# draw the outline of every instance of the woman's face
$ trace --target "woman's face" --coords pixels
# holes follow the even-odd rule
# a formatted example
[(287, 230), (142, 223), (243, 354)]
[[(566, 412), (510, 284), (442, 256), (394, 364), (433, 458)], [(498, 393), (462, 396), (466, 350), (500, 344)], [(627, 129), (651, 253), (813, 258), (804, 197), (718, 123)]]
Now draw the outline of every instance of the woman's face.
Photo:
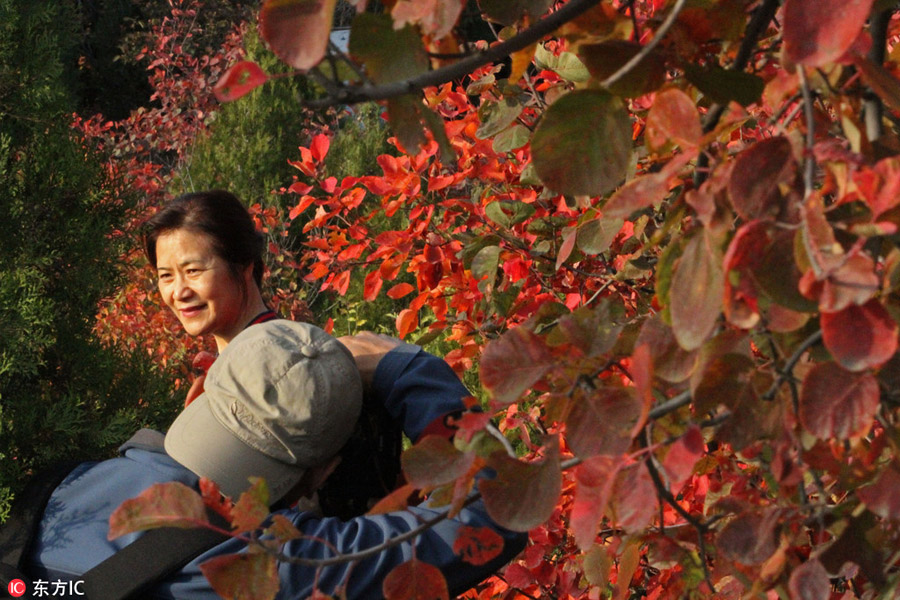
[[(176, 229), (162, 234), (157, 239), (156, 246), (158, 285), (163, 301), (177, 316), (187, 333), (193, 336), (212, 334), (221, 350), (246, 324), (245, 313), (247, 309), (246, 294), (227, 262), (214, 252), (212, 240), (205, 234), (183, 229)], [(241, 275), (247, 284), (252, 275), (252, 264)]]

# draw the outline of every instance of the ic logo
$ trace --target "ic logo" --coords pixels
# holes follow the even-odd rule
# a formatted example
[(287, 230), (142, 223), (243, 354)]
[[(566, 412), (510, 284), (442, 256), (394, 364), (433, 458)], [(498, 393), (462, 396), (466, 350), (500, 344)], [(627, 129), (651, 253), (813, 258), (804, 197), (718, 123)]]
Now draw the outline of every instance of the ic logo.
[(27, 587), (24, 581), (20, 579), (14, 579), (9, 582), (8, 587), (8, 593), (13, 597), (17, 598), (22, 596), (26, 593)]

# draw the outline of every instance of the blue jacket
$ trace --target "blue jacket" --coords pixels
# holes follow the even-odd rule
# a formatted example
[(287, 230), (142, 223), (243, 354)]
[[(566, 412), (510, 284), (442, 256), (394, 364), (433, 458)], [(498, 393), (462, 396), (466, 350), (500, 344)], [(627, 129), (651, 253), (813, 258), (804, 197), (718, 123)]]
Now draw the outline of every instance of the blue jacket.
[[(119, 458), (79, 465), (53, 493), (42, 520), (40, 534), (31, 557), (30, 576), (46, 581), (79, 580), (79, 576), (142, 534), (138, 533), (107, 541), (108, 517), (117, 506), (157, 482), (178, 481), (197, 488), (197, 476), (166, 455), (160, 444), (162, 434), (145, 430), (121, 447)], [(506, 531), (489, 519), (480, 500), (419, 536), (416, 542), (416, 557), (440, 568), (447, 580), (451, 593), (459, 593), (479, 582), (522, 551), (526, 535)], [(462, 407), (461, 398), (469, 393), (444, 361), (407, 344), (390, 352), (380, 361), (373, 380), (373, 392), (396, 418), (401, 419), (407, 436), (414, 440), (436, 419)], [(362, 551), (417, 527), (420, 522), (444, 510), (427, 508), (427, 503), (404, 511), (343, 521), (336, 518), (317, 518), (313, 513), (292, 509), (277, 511), (290, 519), (305, 535), (327, 541), (343, 553)], [(382, 552), (353, 566), (340, 565), (323, 569), (318, 576), (318, 588), (327, 594), (336, 592), (350, 570), (348, 598), (381, 598), (383, 578), (396, 566), (413, 557), (409, 542)], [(191, 562), (176, 576), (155, 586), (152, 598), (217, 599), (198, 566), (212, 557), (244, 551), (244, 543), (233, 539), (216, 546)], [(464, 562), (452, 550), (458, 529), (464, 525), (493, 528), (506, 542), (502, 554), (486, 565), (474, 566)], [(312, 594), (315, 569), (286, 563), (279, 563), (280, 598), (304, 598)], [(291, 557), (318, 558), (332, 556), (320, 542), (301, 539), (284, 544), (283, 552)]]

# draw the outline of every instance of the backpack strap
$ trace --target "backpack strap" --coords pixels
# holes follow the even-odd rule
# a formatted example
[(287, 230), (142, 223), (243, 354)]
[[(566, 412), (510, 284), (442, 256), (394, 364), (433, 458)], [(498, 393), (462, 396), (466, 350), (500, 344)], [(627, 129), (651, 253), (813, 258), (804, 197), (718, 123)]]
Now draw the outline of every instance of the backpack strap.
[(22, 579), (26, 581), (30, 579), (22, 571), (25, 558), (29, 556), (36, 538), (44, 511), (53, 492), (80, 462), (68, 461), (56, 464), (35, 474), (23, 490), (16, 496), (7, 520), (0, 529), (0, 589), (6, 589), (12, 579)]
[[(166, 527), (147, 531), (136, 540), (90, 570), (83, 575), (85, 596), (91, 600), (122, 600), (138, 598), (157, 583), (178, 572), (200, 554), (229, 539), (227, 535), (206, 528), (190, 529)], [(216, 513), (208, 510), (208, 518), (212, 524), (226, 530), (230, 530), (230, 525)]]

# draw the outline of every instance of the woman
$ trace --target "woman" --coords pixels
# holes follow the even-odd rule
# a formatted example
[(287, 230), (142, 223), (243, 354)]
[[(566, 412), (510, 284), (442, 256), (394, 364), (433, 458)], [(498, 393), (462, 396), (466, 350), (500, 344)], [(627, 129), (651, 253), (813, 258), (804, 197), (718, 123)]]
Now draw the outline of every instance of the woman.
[(144, 238), (144, 249), (151, 265), (157, 272), (159, 290), (164, 302), (175, 314), (189, 335), (212, 335), (220, 353), (238, 333), (251, 324), (275, 318), (274, 313), (264, 304), (260, 287), (264, 268), (262, 236), (256, 231), (252, 218), (236, 196), (226, 191), (215, 190), (182, 195), (148, 221)]

